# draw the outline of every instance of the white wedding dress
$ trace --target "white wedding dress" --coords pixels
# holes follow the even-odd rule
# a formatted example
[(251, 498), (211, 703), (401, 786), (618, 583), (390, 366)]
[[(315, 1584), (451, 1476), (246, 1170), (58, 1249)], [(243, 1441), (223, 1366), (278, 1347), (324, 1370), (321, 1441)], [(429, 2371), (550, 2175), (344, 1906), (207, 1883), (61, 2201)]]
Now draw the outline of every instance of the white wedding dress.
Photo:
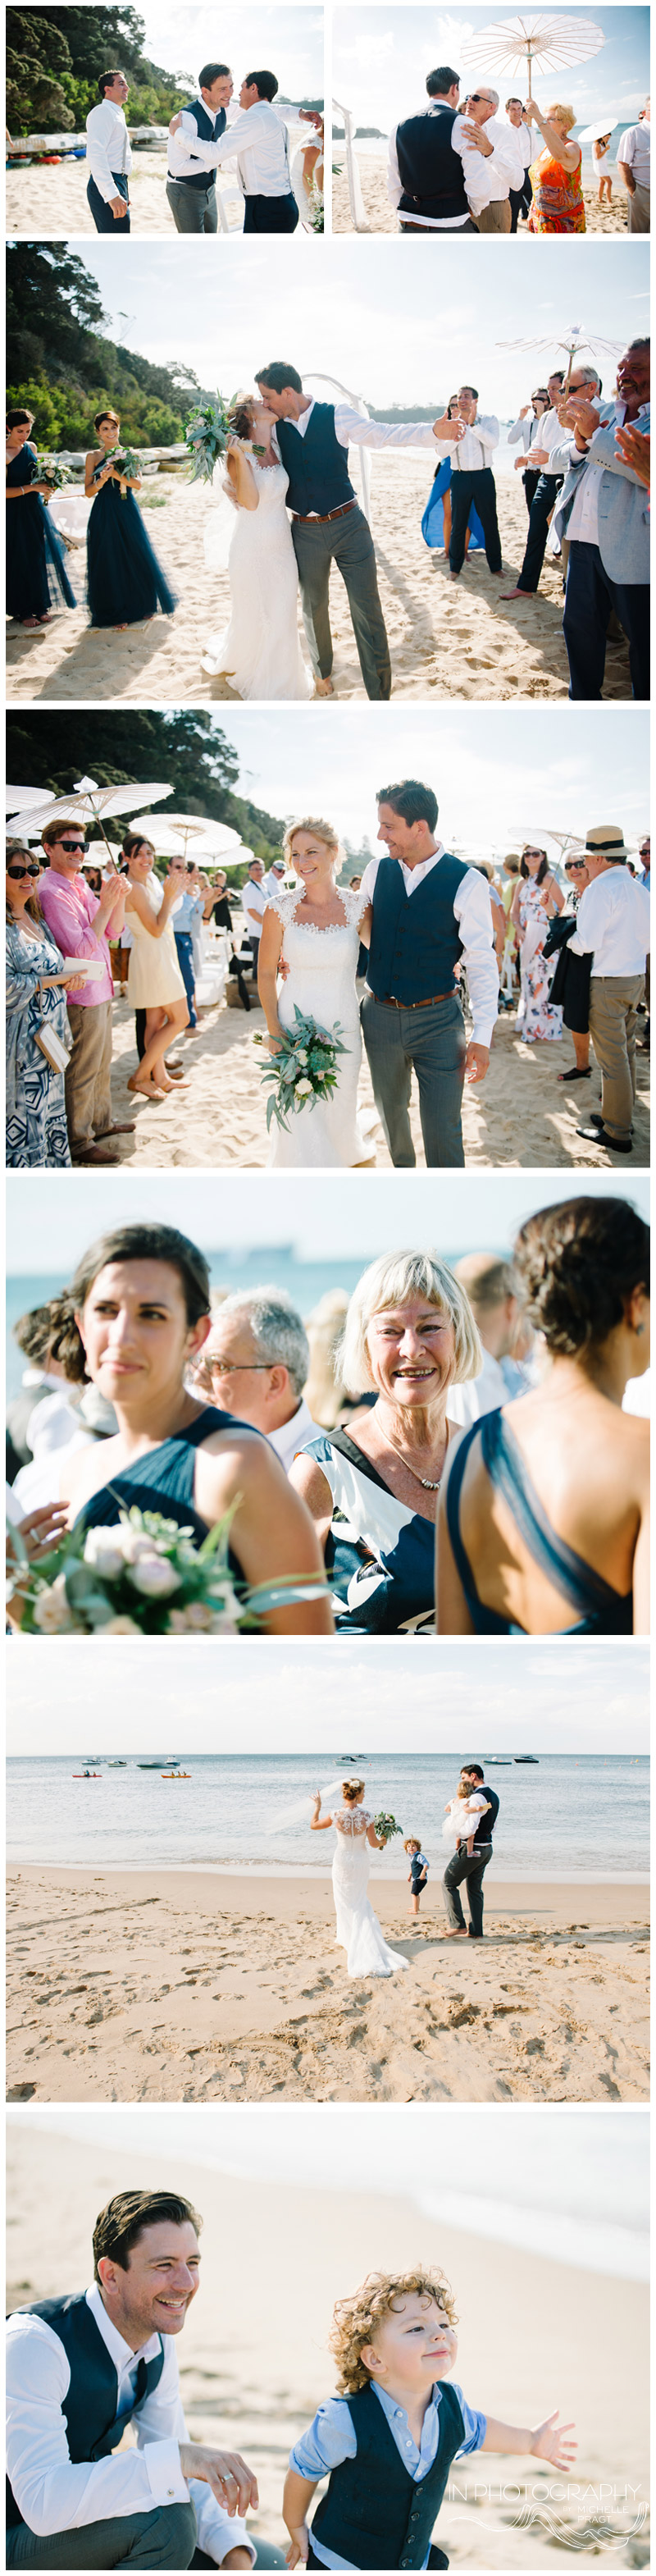
[(370, 1863), (370, 1847), (367, 1842), (367, 1829), (373, 1818), (362, 1806), (354, 1809), (343, 1806), (336, 1810), (333, 1820), (337, 1830), (337, 1843), (331, 1871), (336, 1914), (336, 1943), (347, 1951), (347, 1973), (349, 1977), (388, 1976), (409, 1966), (408, 1960), (387, 1945), (367, 1894)]
[(302, 655), (298, 629), (298, 574), (290, 526), (285, 505), (288, 480), (283, 464), (263, 468), (249, 452), (248, 459), (258, 493), (258, 509), (250, 511), (227, 500), (207, 519), (204, 541), (206, 561), (210, 569), (225, 569), (226, 510), (230, 513), (228, 563), (232, 609), (228, 628), (210, 638), (201, 662), (205, 672), (226, 677), (241, 699), (298, 700), (311, 697), (313, 684)]
[(295, 1028), (295, 1007), (329, 1033), (339, 1024), (338, 1035), (349, 1052), (336, 1058), (337, 1082), (330, 1100), (290, 1113), (287, 1130), (272, 1122), (270, 1168), (349, 1167), (370, 1162), (372, 1150), (357, 1124), (357, 1095), (362, 1046), (356, 979), (359, 947), (359, 924), (363, 910), (360, 890), (338, 887), (337, 893), (344, 910), (344, 923), (322, 928), (295, 918), (302, 898), (299, 887), (274, 899), (272, 907), (283, 925), (282, 955), (290, 970), (278, 993), (278, 1017), (285, 1030)]

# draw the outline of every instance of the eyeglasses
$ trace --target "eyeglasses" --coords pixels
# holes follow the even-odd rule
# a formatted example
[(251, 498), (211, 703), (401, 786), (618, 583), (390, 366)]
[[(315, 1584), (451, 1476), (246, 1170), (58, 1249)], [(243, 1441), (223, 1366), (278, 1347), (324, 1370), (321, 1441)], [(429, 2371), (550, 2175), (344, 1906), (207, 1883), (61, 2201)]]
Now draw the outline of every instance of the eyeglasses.
[(39, 864), (31, 863), (24, 866), (11, 863), (7, 865), (6, 874), (13, 881), (19, 881), (26, 877), (40, 877), (41, 871)]
[(277, 1363), (272, 1362), (262, 1363), (254, 1363), (226, 1361), (210, 1356), (203, 1364), (210, 1375), (230, 1375), (236, 1373), (253, 1373), (257, 1371), (267, 1371)]

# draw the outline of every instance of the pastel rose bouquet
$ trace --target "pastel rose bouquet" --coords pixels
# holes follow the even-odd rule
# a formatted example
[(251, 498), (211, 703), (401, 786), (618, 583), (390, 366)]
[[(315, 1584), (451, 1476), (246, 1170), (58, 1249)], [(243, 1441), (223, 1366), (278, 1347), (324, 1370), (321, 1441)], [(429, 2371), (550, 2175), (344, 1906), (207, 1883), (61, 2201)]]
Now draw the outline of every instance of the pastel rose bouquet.
[(16, 1527), (11, 1527), (11, 1569), (8, 1580), (13, 1617), (22, 1602), (21, 1632), (40, 1635), (235, 1634), (252, 1627), (273, 1607), (315, 1596), (324, 1587), (320, 1578), (281, 1578), (238, 1594), (227, 1554), (232, 1513), (223, 1517), (198, 1547), (191, 1531), (159, 1514), (132, 1507), (115, 1525), (73, 1528), (46, 1557), (30, 1563)]
[(402, 1828), (397, 1823), (391, 1812), (381, 1811), (374, 1819), (374, 1826), (377, 1837), (386, 1844), (393, 1838), (402, 1832)]
[[(266, 1113), (267, 1130), (275, 1119), (281, 1128), (287, 1129), (289, 1115), (306, 1106), (312, 1109), (318, 1100), (329, 1101), (335, 1091), (338, 1069), (337, 1058), (348, 1051), (341, 1040), (339, 1023), (329, 1032), (319, 1027), (312, 1017), (302, 1015), (295, 1005), (295, 1031), (286, 1031), (274, 1057), (263, 1067), (262, 1080), (272, 1085)], [(266, 1045), (264, 1035), (256, 1034), (255, 1044)]]

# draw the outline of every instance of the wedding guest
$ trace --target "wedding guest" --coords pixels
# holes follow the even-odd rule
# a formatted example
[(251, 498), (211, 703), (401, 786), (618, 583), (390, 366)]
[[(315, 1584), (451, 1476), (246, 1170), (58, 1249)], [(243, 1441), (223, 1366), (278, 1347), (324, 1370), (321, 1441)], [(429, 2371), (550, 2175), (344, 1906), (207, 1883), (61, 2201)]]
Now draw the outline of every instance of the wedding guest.
[(123, 630), (129, 625), (153, 618), (159, 607), (164, 615), (173, 616), (177, 603), (151, 544), (133, 493), (141, 489), (141, 478), (121, 471), (119, 416), (114, 412), (100, 411), (93, 418), (100, 444), (85, 459), (85, 495), (92, 501), (87, 530), (87, 601), (91, 626)]
[(43, 827), (41, 836), (48, 863), (40, 888), (40, 902), (45, 921), (63, 956), (88, 960), (104, 970), (77, 987), (68, 1009), (72, 1045), (65, 1076), (65, 1095), (72, 1163), (109, 1164), (120, 1158), (107, 1149), (107, 1140), (134, 1131), (132, 1124), (113, 1120), (110, 1080), (112, 1049), (113, 982), (107, 933), (110, 928), (115, 938), (120, 935), (124, 917), (125, 887), (120, 877), (108, 878), (99, 899), (90, 893), (81, 870), (85, 855), (84, 827), (63, 818)]
[(534, 99), (528, 99), (524, 111), (526, 119), (536, 124), (542, 137), (543, 148), (530, 167), (532, 202), (528, 219), (528, 231), (537, 234), (547, 233), (565, 235), (585, 233), (586, 219), (581, 177), (582, 154), (580, 144), (567, 140), (577, 119), (573, 106), (556, 103), (543, 116)]
[[(537, 594), (550, 524), (563, 477), (552, 474), (550, 462), (551, 450), (561, 444), (562, 430), (557, 407), (562, 400), (563, 370), (554, 370), (548, 380), (549, 408), (542, 418), (539, 435), (534, 444), (534, 465), (538, 478), (529, 509), (529, 529), (522, 565), (515, 584), (509, 592), (500, 595), (505, 600)], [(581, 366), (572, 371), (570, 389), (579, 392), (589, 389), (590, 398), (600, 391), (600, 381), (595, 369)]]
[(470, 187), (470, 201), (476, 225), (480, 233), (509, 233), (511, 229), (510, 189), (522, 191), (524, 178), (523, 154), (519, 137), (512, 124), (504, 125), (498, 118), (499, 94), (487, 85), (467, 94), (464, 131), (484, 160), (483, 184), (485, 194), (477, 205)]
[(387, 193), (398, 214), (400, 232), (474, 232), (468, 185), (483, 198), (485, 190), (482, 157), (464, 131), (464, 119), (459, 112), (460, 79), (451, 66), (442, 65), (430, 72), (426, 80), (429, 108), (399, 122), (389, 135)]
[[(421, 520), (422, 534), (427, 545), (432, 548), (442, 545), (445, 556), (449, 556), (452, 522), (451, 495), (452, 465), (448, 454), (435, 470), (431, 493)], [(485, 546), (484, 532), (473, 502), (469, 511), (465, 542), (465, 560), (471, 547), (476, 550)], [(445, 416), (448, 421), (459, 419), (459, 398), (455, 393), (449, 400)]]
[(546, 963), (555, 948), (556, 964), (551, 987), (551, 1005), (558, 1004), (562, 1007), (563, 1027), (571, 1033), (575, 1060), (574, 1065), (557, 1074), (557, 1080), (569, 1086), (577, 1080), (590, 1078), (589, 1052), (590, 1048), (589, 1015), (590, 981), (590, 958), (575, 955), (568, 943), (576, 920), (582, 894), (590, 880), (587, 857), (577, 855), (564, 860), (564, 872), (568, 880), (570, 895), (568, 907), (560, 912), (548, 899), (546, 908), (551, 916), (551, 927), (542, 952)]
[(20, 1394), (8, 1403), (6, 1409), (6, 1431), (12, 1454), (12, 1463), (7, 1465), (7, 1478), (12, 1484), (19, 1467), (29, 1464), (32, 1452), (29, 1430), (32, 1413), (42, 1397), (59, 1388), (63, 1372), (61, 1364), (53, 1359), (53, 1339), (66, 1311), (66, 1298), (61, 1294), (24, 1313), (12, 1327), (12, 1337), (29, 1363), (22, 1373)]
[(627, 875), (624, 836), (618, 827), (604, 823), (588, 832), (585, 852), (589, 882), (580, 902), (575, 930), (568, 945), (575, 957), (591, 957), (589, 1026), (601, 1076), (601, 1112), (580, 1125), (576, 1132), (616, 1153), (631, 1153), (636, 1077), (635, 1063), (637, 1011), (644, 994), (645, 965), (650, 943), (650, 898), (643, 885)]
[(246, 879), (241, 889), (241, 901), (252, 952), (252, 977), (257, 983), (259, 949), (264, 912), (267, 908), (267, 898), (264, 887), (264, 868), (261, 860), (254, 858), (249, 863)]
[[(94, 2279), (88, 2289), (35, 2301), (12, 2312), (7, 2329), (8, 2485), (6, 2566), (70, 2569), (130, 2565), (187, 2568), (199, 2542), (202, 2564), (246, 2569), (259, 2562), (243, 2517), (258, 2500), (257, 2482), (240, 2455), (189, 2440), (180, 2396), (176, 2341), (200, 2286), (200, 2218), (190, 2201), (174, 2191), (143, 2188), (117, 2193), (99, 2214), (93, 2232)], [(125, 2448), (122, 2437), (130, 2425), (137, 2440)]]
[(224, 872), (219, 870), (216, 881), (216, 895), (211, 907), (210, 917), (214, 920), (217, 928), (228, 931), (232, 937), (233, 931), (232, 915), (228, 889), (227, 877)]
[(601, 207), (607, 201), (609, 208), (612, 203), (612, 167), (609, 147), (611, 138), (610, 130), (606, 135), (594, 139), (592, 143), (592, 156), (598, 183), (598, 202)]
[(272, 861), (269, 869), (265, 874), (262, 880), (263, 891), (268, 902), (284, 889), (284, 883), (286, 871), (286, 865), (283, 856)]
[(549, 1207), (527, 1220), (514, 1245), (513, 1260), (528, 1321), (543, 1338), (544, 1363), (539, 1385), (465, 1430), (447, 1465), (440, 1503), (437, 1537), (437, 1626), (439, 1634), (646, 1634), (649, 1626), (649, 1473), (647, 1424), (621, 1410), (626, 1386), (649, 1366), (649, 1230), (628, 1201), (588, 1196)]
[[(428, 1167), (463, 1166), (462, 1113), (463, 1076), (474, 1084), (485, 1079), (498, 999), (498, 979), (488, 887), (477, 871), (447, 852), (436, 834), (438, 803), (433, 790), (420, 781), (404, 779), (378, 791), (378, 839), (386, 844), (387, 855), (367, 862), (360, 896), (373, 907), (366, 992), (361, 1009), (362, 1027), (377, 1105), (394, 1166), (413, 1166), (416, 1159), (408, 1112), (413, 1067), (417, 1077), (423, 1142)], [(455, 966), (464, 958), (473, 1023), (472, 1037), (466, 1042), (463, 1012), (455, 981)]]
[[(514, 445), (521, 441), (523, 457), (515, 459), (515, 471), (521, 471), (527, 507), (530, 516), (531, 507), (540, 478), (539, 471), (524, 461), (528, 456), (533, 445), (541, 446), (544, 420), (550, 409), (550, 396), (547, 388), (541, 387), (531, 396), (531, 406), (523, 406), (517, 418), (508, 431), (508, 445)], [(529, 421), (529, 407), (533, 413)]]
[(177, 955), (172, 916), (184, 882), (183, 862), (172, 860), (162, 889), (158, 886), (159, 903), (152, 901), (153, 845), (131, 835), (126, 913), (132, 936), (128, 973), (128, 1000), (134, 1009), (145, 1011), (145, 1044), (138, 1071), (128, 1079), (128, 1090), (157, 1099), (165, 1098), (174, 1087), (166, 1067), (166, 1052), (187, 1025), (188, 1012), (184, 981)]
[(121, 69), (114, 69), (99, 75), (98, 86), (100, 104), (93, 108), (86, 117), (88, 180), (86, 195), (97, 232), (115, 234), (117, 225), (123, 238), (129, 235), (131, 226), (129, 206), (129, 176), (132, 165), (132, 156), (124, 111), (130, 85)]
[[(190, 1531), (197, 1544), (228, 1515), (234, 1580), (250, 1587), (318, 1579), (322, 1562), (309, 1516), (261, 1434), (218, 1408), (196, 1402), (185, 1383), (210, 1329), (210, 1292), (208, 1268), (199, 1249), (172, 1227), (138, 1222), (107, 1233), (80, 1261), (71, 1288), (70, 1348), (60, 1351), (73, 1382), (86, 1374), (117, 1411), (118, 1437), (104, 1444), (102, 1460), (87, 1451), (73, 1461), (62, 1483), (62, 1498), (69, 1502), (71, 1519), (86, 1528), (116, 1524), (124, 1508), (158, 1509)], [(331, 1634), (333, 1624), (325, 1594), (318, 1585), (316, 1598), (268, 1608), (261, 1620), (267, 1634)]]
[(552, 449), (551, 464), (567, 475), (555, 512), (556, 533), (568, 536), (569, 550), (563, 627), (570, 672), (570, 699), (601, 699), (603, 685), (608, 623), (613, 606), (627, 637), (633, 698), (650, 699), (650, 572), (649, 503), (640, 476), (616, 454), (615, 431), (626, 422), (649, 429), (650, 340), (639, 338), (629, 344), (618, 365), (616, 398), (600, 405), (574, 390), (561, 408), (561, 425), (567, 433), (560, 448)]
[(517, 137), (524, 165), (524, 177), (521, 187), (510, 187), (511, 233), (517, 234), (519, 215), (524, 222), (529, 214), (532, 197), (532, 185), (530, 175), (530, 166), (533, 156), (533, 146), (530, 126), (527, 122), (521, 99), (512, 95), (505, 103), (505, 114)]
[(194, 1381), (196, 1388), (220, 1403), (224, 1409), (264, 1433), (288, 1473), (296, 1454), (320, 1433), (320, 1426), (312, 1417), (303, 1393), (310, 1366), (310, 1347), (302, 1319), (284, 1293), (273, 1286), (236, 1292), (223, 1299), (199, 1358)]
[(517, 1017), (523, 1044), (528, 1045), (558, 1041), (562, 1038), (562, 1009), (551, 1004), (550, 995), (553, 969), (545, 967), (543, 950), (549, 927), (550, 910), (563, 910), (564, 898), (556, 879), (550, 870), (546, 850), (538, 846), (526, 845), (520, 861), (520, 880), (513, 896), (510, 915), (519, 937), (521, 993)]
[(179, 113), (170, 123), (169, 134), (178, 135), (183, 154), (193, 167), (198, 163), (207, 171), (215, 171), (228, 161), (235, 161), (245, 202), (244, 233), (278, 234), (294, 232), (299, 222), (299, 209), (291, 188), (288, 133), (281, 116), (272, 106), (279, 88), (275, 73), (266, 69), (248, 72), (238, 93), (241, 113), (215, 142), (182, 133)]
[(451, 1387), (475, 1375), (482, 1362), (479, 1338), (466, 1294), (438, 1255), (416, 1251), (382, 1256), (365, 1271), (349, 1302), (341, 1358), (341, 1377), (353, 1396), (374, 1392), (375, 1402), (352, 1416), (349, 1430), (333, 1429), (310, 1443), (295, 1460), (290, 1479), (309, 1507), (322, 1545), (332, 1583), (338, 1629), (379, 1633), (419, 1633), (432, 1627), (433, 1537), (437, 1498), (451, 1439), (456, 1436), (448, 1409)]
[(65, 966), (63, 954), (48, 930), (39, 899), (41, 864), (37, 856), (17, 844), (8, 844), (6, 860), (6, 1167), (38, 1166), (44, 1168), (70, 1167), (64, 1088), (64, 1055), (57, 1064), (46, 1051), (54, 1036), (59, 1054), (70, 1041), (65, 996), (79, 990), (84, 979)]
[(77, 603), (66, 572), (63, 548), (46, 505), (53, 489), (45, 479), (34, 480), (36, 449), (30, 435), (35, 417), (29, 410), (18, 408), (6, 411), (6, 612), (29, 630), (49, 623), (55, 606), (74, 607)]
[(213, 144), (225, 133), (228, 107), (233, 96), (233, 79), (228, 65), (212, 62), (203, 66), (199, 75), (197, 95), (182, 108), (175, 130), (169, 127), (167, 198), (178, 233), (215, 234), (218, 229), (218, 212), (216, 198), (216, 172), (191, 163), (189, 148), (199, 142)]
[(184, 862), (179, 862), (175, 868), (177, 894), (173, 924), (173, 930), (178, 962), (187, 1002), (187, 1022), (191, 1030), (197, 1030), (198, 1022), (196, 1003), (196, 969), (194, 957), (194, 934), (197, 922), (202, 921), (203, 905), (202, 897), (196, 889)]
[(616, 157), (620, 178), (627, 192), (628, 210), (628, 229), (630, 233), (650, 233), (650, 101), (648, 97), (637, 122), (624, 131), (621, 137)]
[(482, 1349), (482, 1366), (477, 1376), (453, 1388), (450, 1403), (451, 1418), (466, 1427), (507, 1400), (508, 1390), (501, 1363), (513, 1354), (520, 1311), (516, 1279), (511, 1263), (496, 1255), (483, 1252), (466, 1255), (454, 1265), (454, 1274), (465, 1291), (474, 1317)]
[(450, 577), (455, 580), (459, 577), (465, 557), (466, 532), (472, 507), (476, 509), (483, 530), (486, 558), (490, 571), (499, 577), (502, 572), (502, 558), (497, 516), (496, 489), (490, 459), (499, 440), (499, 424), (496, 417), (478, 415), (478, 391), (471, 386), (463, 384), (458, 391), (458, 417), (464, 431), (455, 443), (447, 439), (446, 444), (452, 467), (451, 500), (452, 525), (449, 552)]

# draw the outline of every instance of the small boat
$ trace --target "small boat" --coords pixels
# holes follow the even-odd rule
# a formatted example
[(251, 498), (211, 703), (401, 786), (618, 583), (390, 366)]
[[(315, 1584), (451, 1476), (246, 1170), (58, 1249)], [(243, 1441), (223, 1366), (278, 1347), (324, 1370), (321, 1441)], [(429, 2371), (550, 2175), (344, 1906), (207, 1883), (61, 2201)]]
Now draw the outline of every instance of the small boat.
[(180, 1757), (164, 1757), (158, 1756), (137, 1761), (137, 1765), (139, 1769), (148, 1771), (161, 1772), (165, 1764), (175, 1766)]
[(127, 1767), (127, 1760), (120, 1758), (112, 1758), (108, 1760), (107, 1767), (112, 1769), (117, 1768), (123, 1768)]
[(163, 1771), (160, 1776), (164, 1779), (177, 1780), (188, 1780), (191, 1776), (188, 1772), (183, 1772), (179, 1771)]
[(517, 1756), (513, 1757), (515, 1764), (523, 1765), (530, 1764), (538, 1764), (539, 1758), (531, 1755), (525, 1755), (523, 1756)]
[(512, 1767), (513, 1757), (488, 1757), (486, 1768), (497, 1767)]
[(97, 1779), (102, 1777), (102, 1773), (86, 1769), (79, 1774), (73, 1774), (72, 1776), (77, 1779)]

